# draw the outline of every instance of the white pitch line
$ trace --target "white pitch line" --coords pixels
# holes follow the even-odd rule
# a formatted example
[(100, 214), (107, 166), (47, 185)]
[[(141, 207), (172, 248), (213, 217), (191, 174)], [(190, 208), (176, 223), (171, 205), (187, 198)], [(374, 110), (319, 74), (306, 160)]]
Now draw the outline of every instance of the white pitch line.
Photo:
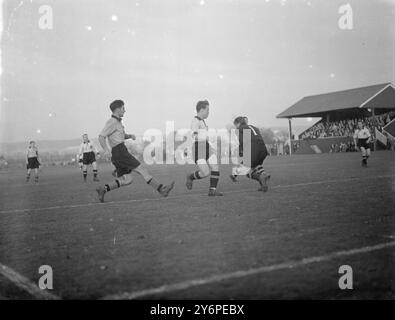
[(290, 261), (278, 264), (245, 270), (241, 270), (225, 274), (215, 275), (209, 277), (185, 281), (168, 285), (163, 285), (159, 287), (142, 290), (133, 292), (110, 295), (102, 297), (101, 300), (129, 300), (141, 298), (158, 294), (164, 294), (176, 291), (184, 290), (199, 286), (221, 282), (227, 280), (241, 278), (253, 275), (262, 274), (285, 269), (289, 269), (307, 265), (313, 263), (328, 261), (341, 257), (370, 252), (379, 250), (391, 247), (395, 247), (395, 241), (371, 246), (367, 246), (360, 248), (335, 252), (327, 255), (311, 257), (300, 260)]
[[(11, 213), (20, 213), (27, 212), (42, 211), (62, 209), (70, 209), (91, 206), (117, 205), (125, 203), (143, 202), (152, 201), (158, 201), (174, 199), (178, 199), (191, 196), (203, 196), (208, 194), (201, 194), (191, 193), (185, 194), (185, 193), (180, 195), (172, 196), (165, 198), (161, 197), (157, 198), (153, 198), (133, 199), (117, 201), (111, 201), (102, 203), (98, 202), (87, 203), (71, 205), (56, 206), (36, 208), (17, 209), (7, 210), (0, 211), (0, 214)], [(273, 189), (288, 188), (304, 186), (324, 184), (327, 183), (335, 183), (344, 182), (365, 180), (376, 179), (391, 178), (395, 177), (395, 175), (384, 175), (380, 176), (363, 177), (357, 177), (342, 179), (330, 180), (316, 181), (303, 183), (299, 183), (286, 185), (280, 185), (269, 187), (269, 189)], [(225, 194), (240, 193), (255, 191), (258, 190), (255, 188), (253, 189), (244, 189), (240, 190), (228, 191), (224, 192)]]
[(0, 263), (0, 274), (11, 281), (14, 285), (25, 292), (29, 293), (32, 296), (37, 299), (46, 300), (59, 300), (59, 297), (51, 293), (46, 290), (42, 290), (36, 285), (28, 279), (10, 268)]

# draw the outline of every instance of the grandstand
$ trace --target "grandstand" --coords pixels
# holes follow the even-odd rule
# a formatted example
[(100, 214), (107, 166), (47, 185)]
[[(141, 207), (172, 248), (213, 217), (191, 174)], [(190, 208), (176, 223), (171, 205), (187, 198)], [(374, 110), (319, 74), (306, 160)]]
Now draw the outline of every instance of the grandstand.
[(304, 97), (293, 105), (278, 115), (277, 118), (285, 118), (289, 120), (289, 136), (292, 137), (292, 118), (321, 117), (319, 121), (299, 135), (298, 147), (294, 154), (310, 154), (317, 153), (336, 152), (333, 150), (348, 151), (354, 151), (353, 141), (352, 137), (356, 127), (358, 120), (362, 120), (369, 128), (371, 132), (377, 139), (372, 147), (374, 150), (381, 149), (387, 149), (390, 145), (387, 141), (386, 137), (393, 139), (395, 136), (394, 122), (395, 116), (395, 88), (392, 83), (384, 83), (369, 86), (334, 92)]

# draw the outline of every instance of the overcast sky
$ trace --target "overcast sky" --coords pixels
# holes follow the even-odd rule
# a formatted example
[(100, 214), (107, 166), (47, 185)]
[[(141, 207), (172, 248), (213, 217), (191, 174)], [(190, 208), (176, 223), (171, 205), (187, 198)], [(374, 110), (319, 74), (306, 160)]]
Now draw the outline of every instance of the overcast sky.
[[(324, 0), (269, 0), (139, 0), (78, 0), (34, 1), (4, 0), (3, 5), (2, 65), (0, 137), (2, 141), (13, 141), (78, 138), (84, 132), (96, 138), (110, 114), (108, 106), (113, 99), (123, 99), (126, 103), (125, 125), (128, 132), (139, 134), (150, 128), (164, 129), (166, 120), (174, 120), (176, 128), (189, 127), (198, 99), (208, 99), (211, 105), (210, 117), (207, 122), (210, 128), (222, 128), (238, 115), (247, 115), (253, 124), (266, 127), (287, 125), (287, 121), (274, 118), (278, 114), (304, 96), (385, 82), (394, 82), (395, 3), (391, 0), (358, 0), (352, 1)], [(353, 30), (341, 30), (338, 26), (339, 6), (350, 3), (353, 13)], [(53, 30), (39, 29), (39, 6), (49, 4), (53, 10)], [(309, 124), (304, 118), (295, 123)]]

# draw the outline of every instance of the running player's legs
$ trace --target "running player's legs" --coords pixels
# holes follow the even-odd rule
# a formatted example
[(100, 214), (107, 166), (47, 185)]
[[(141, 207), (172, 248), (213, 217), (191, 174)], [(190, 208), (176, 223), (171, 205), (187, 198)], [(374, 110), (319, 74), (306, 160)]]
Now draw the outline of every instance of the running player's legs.
[[(361, 153), (362, 159), (362, 166), (365, 167), (366, 167), (367, 163), (367, 148), (366, 150), (365, 146), (360, 146)], [(369, 151), (369, 155), (370, 153), (370, 149), (368, 149)]]
[(251, 176), (251, 178), (258, 180), (260, 174), (263, 174), (265, 170), (263, 168), (263, 163), (267, 156), (267, 153), (262, 149), (263, 150), (259, 150), (253, 153), (253, 155), (251, 163), (252, 170), (250, 174)]
[(120, 159), (113, 160), (113, 163), (116, 168), (117, 177), (114, 182), (109, 183), (105, 184), (104, 188), (100, 187), (96, 189), (98, 193), (100, 202), (104, 202), (104, 194), (112, 190), (128, 185), (132, 183), (132, 171), (135, 171), (141, 175), (149, 185), (150, 185), (162, 195), (166, 197), (173, 188), (174, 186), (174, 182), (168, 185), (164, 185), (160, 183), (150, 175), (150, 173), (142, 166), (138, 160), (128, 153), (125, 153), (121, 156), (124, 158)]
[(257, 190), (267, 192), (268, 190), (268, 185), (267, 183), (271, 176), (271, 175), (266, 172), (263, 166), (264, 161), (267, 156), (267, 152), (264, 150), (261, 154), (259, 161), (260, 163), (251, 171), (250, 176), (253, 179), (258, 181), (261, 187)]
[(191, 173), (187, 174), (187, 178), (186, 185), (187, 189), (191, 190), (193, 185), (193, 181), (202, 179), (208, 177), (210, 173), (210, 168), (205, 159), (200, 159), (196, 161), (196, 163), (198, 168), (199, 169)]
[(87, 176), (87, 164), (84, 163), (82, 167), (83, 176), (84, 182), (86, 182)]
[(104, 187), (98, 187), (96, 190), (98, 194), (100, 202), (104, 202), (104, 195), (109, 192), (124, 186), (130, 185), (133, 181), (130, 169), (117, 167), (117, 172), (121, 173), (121, 175), (118, 174), (117, 178), (115, 180), (104, 185)]
[(125, 174), (120, 177), (109, 183), (105, 184), (105, 192), (108, 192), (112, 190), (117, 189), (124, 186), (130, 185), (132, 182), (133, 181), (131, 173), (126, 173), (128, 174)]
[(99, 179), (97, 177), (98, 172), (97, 167), (97, 163), (98, 162), (94, 161), (93, 160), (92, 165), (94, 177), (94, 181), (99, 181)]
[(90, 153), (84, 153), (83, 155), (83, 159), (82, 163), (84, 164), (82, 166), (83, 178), (86, 183), (87, 176), (88, 166), (92, 164), (94, 177), (93, 181), (99, 181), (97, 177), (97, 165), (95, 155), (93, 152), (88, 152)]
[(89, 153), (83, 153), (83, 163), (82, 168), (83, 178), (84, 182), (86, 182), (87, 176), (87, 168), (90, 163)]
[(26, 182), (28, 182), (30, 180), (31, 170), (34, 169), (35, 177), (35, 182), (38, 182), (38, 175), (39, 163), (37, 158), (29, 158), (28, 161), (27, 167), (27, 171)]
[(37, 183), (39, 178), (38, 173), (39, 168), (40, 164), (37, 157), (35, 157), (33, 162), (33, 166), (35, 173), (35, 182)]
[[(210, 169), (210, 188), (209, 195), (213, 194), (211, 193), (216, 193), (217, 186), (219, 181), (219, 177), (220, 175), (218, 163), (217, 159), (217, 155), (214, 153), (212, 153), (207, 161)], [(219, 194), (217, 195), (223, 195), (221, 194), (217, 193)]]
[(30, 180), (31, 168), (27, 168), (26, 182), (28, 182)]
[(222, 194), (216, 191), (219, 179), (219, 174), (217, 156), (213, 150), (211, 150), (209, 144), (206, 142), (198, 142), (194, 144), (193, 152), (198, 169), (198, 170), (194, 172), (187, 175), (187, 179), (186, 184), (187, 189), (192, 190), (193, 180), (197, 180), (205, 178), (210, 175), (210, 183), (209, 196), (221, 196)]
[(211, 169), (209, 164), (208, 163), (205, 159), (201, 159), (197, 161), (198, 170), (196, 171), (197, 175), (197, 179), (200, 179), (208, 177), (210, 174)]
[(365, 168), (367, 165), (367, 161), (370, 156), (371, 152), (369, 145), (366, 145), (365, 148), (364, 164)]
[(195, 142), (192, 149), (192, 153), (194, 158), (195, 163), (197, 164), (198, 170), (191, 173), (187, 174), (187, 178), (186, 185), (187, 189), (191, 190), (193, 185), (193, 180), (199, 180), (208, 177), (210, 173), (210, 168), (207, 162), (209, 150), (207, 142)]
[[(117, 188), (118, 186), (117, 180), (119, 183), (119, 187), (130, 185), (133, 182), (132, 175), (130, 172), (129, 174), (125, 174), (114, 181), (113, 185), (114, 187), (114, 183), (117, 184)], [(115, 186), (114, 188), (116, 188)]]
[(134, 171), (141, 175), (148, 185), (149, 185), (154, 189), (164, 196), (168, 196), (167, 195), (173, 187), (174, 186), (174, 182), (173, 182), (168, 186), (164, 185), (154, 178), (146, 168), (141, 165), (140, 165), (136, 168), (132, 170)]
[(258, 181), (262, 187), (258, 190), (266, 192), (268, 189), (267, 184), (267, 180), (270, 179), (270, 175), (266, 173), (263, 167), (263, 163), (267, 156), (267, 152), (265, 148), (254, 148), (251, 153), (251, 168), (242, 164), (232, 169), (232, 174), (231, 178), (233, 177), (232, 181), (236, 181), (236, 177), (239, 175), (245, 175), (249, 178)]
[(132, 178), (131, 174), (133, 169), (134, 169), (140, 165), (139, 161), (132, 156), (127, 150), (124, 144), (120, 144), (112, 149), (112, 156), (111, 160), (116, 169), (116, 179), (112, 182), (105, 184), (104, 187), (98, 187), (96, 190), (98, 194), (100, 202), (104, 202), (104, 196), (106, 193), (124, 186), (128, 185), (132, 183)]

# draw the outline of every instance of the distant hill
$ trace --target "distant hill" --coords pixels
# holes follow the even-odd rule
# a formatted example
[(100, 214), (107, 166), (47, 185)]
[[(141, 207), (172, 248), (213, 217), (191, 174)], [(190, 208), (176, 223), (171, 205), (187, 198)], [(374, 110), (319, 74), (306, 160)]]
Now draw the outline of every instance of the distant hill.
[[(36, 141), (38, 148), (41, 153), (48, 153), (69, 154), (76, 154), (78, 151), (81, 143), (81, 139), (70, 139), (68, 140), (42, 140)], [(18, 154), (23, 154), (28, 146), (28, 142), (17, 142), (13, 143), (0, 143), (0, 155), (10, 156)], [(295, 125), (297, 126), (293, 126), (293, 132), (296, 137), (309, 126), (299, 126)], [(278, 127), (271, 127), (266, 129), (271, 129), (275, 133), (277, 131), (288, 132), (288, 127), (284, 126), (280, 126)], [(99, 139), (95, 138), (91, 139), (96, 147), (100, 150), (98, 140)]]
[[(41, 140), (36, 142), (38, 148), (40, 152), (46, 152), (50, 153), (54, 152), (65, 153), (77, 153), (81, 143), (81, 139), (73, 139), (69, 140)], [(25, 152), (28, 146), (28, 142), (17, 142), (13, 143), (0, 143), (0, 154), (10, 155)], [(97, 139), (92, 139), (93, 143), (98, 146), (99, 145)]]

